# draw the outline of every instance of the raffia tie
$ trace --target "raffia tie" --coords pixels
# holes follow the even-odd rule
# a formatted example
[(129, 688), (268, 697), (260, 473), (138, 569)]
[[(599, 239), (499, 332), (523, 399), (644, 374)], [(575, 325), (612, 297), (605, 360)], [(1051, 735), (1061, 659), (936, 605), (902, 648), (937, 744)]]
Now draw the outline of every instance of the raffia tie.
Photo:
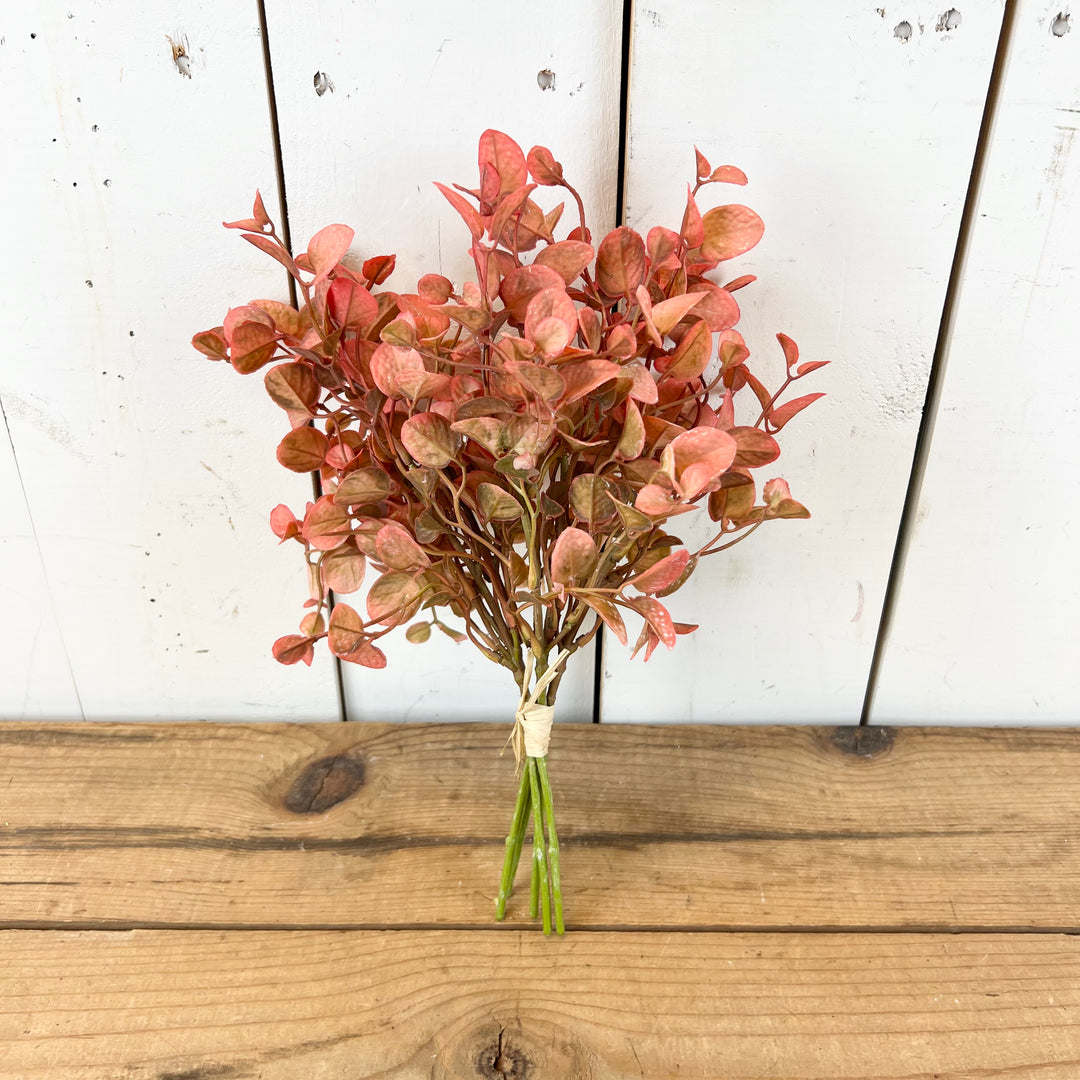
[(530, 691), (529, 687), (534, 669), (534, 657), (532, 653), (528, 653), (522, 692), (511, 737), (515, 756), (515, 776), (519, 775), (523, 757), (543, 757), (547, 755), (554, 715), (554, 707), (538, 704), (538, 699), (557, 674), (562, 664), (570, 654), (569, 650), (562, 649)]

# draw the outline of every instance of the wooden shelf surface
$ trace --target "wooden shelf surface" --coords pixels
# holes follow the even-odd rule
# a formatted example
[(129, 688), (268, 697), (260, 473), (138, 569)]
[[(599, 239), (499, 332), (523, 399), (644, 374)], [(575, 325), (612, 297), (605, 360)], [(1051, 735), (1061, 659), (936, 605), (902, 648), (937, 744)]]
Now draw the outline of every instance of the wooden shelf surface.
[(545, 940), (523, 913), (524, 866), (506, 924), (492, 922), (493, 901), (515, 789), (505, 727), (492, 725), (5, 723), (0, 732), (0, 1079), (226, 1080), (230, 1078), (560, 1078), (685, 1077), (919, 1080), (999, 1077), (1074, 1080), (1080, 1073), (1080, 738), (1075, 729), (626, 726), (559, 726), (550, 759), (562, 849), (567, 937)]

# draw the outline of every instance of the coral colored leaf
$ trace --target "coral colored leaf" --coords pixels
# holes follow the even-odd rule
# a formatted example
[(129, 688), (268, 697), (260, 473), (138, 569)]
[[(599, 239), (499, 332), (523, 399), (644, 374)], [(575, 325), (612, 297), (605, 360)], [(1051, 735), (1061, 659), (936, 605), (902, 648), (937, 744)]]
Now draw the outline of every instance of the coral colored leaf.
[(764, 231), (764, 225), (760, 217), (748, 207), (738, 204), (730, 204), (710, 209), (703, 217), (704, 237), (700, 244), (702, 256), (710, 260), (729, 260), (753, 248), (760, 240)]
[(631, 585), (641, 593), (654, 594), (667, 589), (678, 581), (690, 560), (690, 553), (685, 549), (679, 549), (655, 563), (643, 572), (629, 579), (626, 584)]
[(578, 309), (578, 322), (580, 331), (588, 349), (593, 352), (599, 352), (601, 341), (601, 323), (599, 315), (593, 308), (584, 307)]
[(347, 511), (334, 503), (331, 496), (324, 495), (311, 505), (305, 515), (301, 531), (304, 539), (312, 548), (322, 551), (329, 551), (339, 547), (346, 543), (352, 534), (351, 522)]
[(687, 314), (690, 310), (697, 307), (705, 297), (699, 292), (693, 292), (669, 298), (655, 305), (652, 311), (652, 321), (661, 337), (667, 335)]
[(372, 377), (378, 389), (391, 398), (396, 398), (406, 396), (400, 385), (400, 377), (407, 372), (426, 373), (423, 360), (419, 352), (412, 347), (393, 345), (383, 342), (376, 349), (370, 361)]
[(650, 597), (640, 597), (630, 601), (630, 605), (645, 618), (650, 628), (669, 650), (674, 648), (676, 636), (675, 628), (670, 615), (666, 608), (658, 601)]
[(476, 442), (487, 450), (494, 456), (498, 457), (509, 449), (509, 442), (506, 438), (505, 425), (492, 416), (471, 417), (450, 424), (451, 431), (464, 435)]
[(813, 361), (800, 364), (797, 369), (796, 377), (801, 377), (829, 364), (831, 361)]
[(658, 391), (656, 382), (649, 370), (637, 360), (621, 366), (620, 376), (631, 378), (632, 383), (629, 393), (630, 397), (644, 404), (654, 404), (658, 402)]
[(712, 170), (711, 165), (697, 147), (695, 147), (696, 169), (696, 175), (699, 180), (703, 180), (709, 177)]
[(635, 498), (634, 509), (650, 518), (667, 516), (689, 511), (695, 508), (691, 505), (686, 505), (673, 498), (664, 488), (657, 484), (650, 483), (642, 487)]
[(556, 271), (567, 285), (575, 281), (595, 257), (595, 250), (591, 245), (582, 241), (564, 240), (548, 246), (540, 250), (535, 257), (533, 264), (546, 266)]
[(488, 233), (492, 240), (514, 250), (522, 250), (521, 246), (516, 243), (518, 239), (516, 227), (508, 230), (512, 218), (519, 214), (523, 220), (534, 216), (526, 208), (528, 197), (536, 188), (536, 184), (524, 184), (504, 197), (491, 218)]
[(678, 254), (680, 238), (673, 230), (658, 226), (651, 229), (647, 235), (646, 244), (649, 258), (654, 272), (659, 269), (677, 270), (680, 265)]
[(698, 427), (677, 436), (665, 449), (662, 455), (662, 465), (684, 499), (693, 499), (732, 465), (738, 445), (730, 434), (715, 428)]
[(514, 270), (503, 279), (499, 288), (499, 295), (514, 320), (520, 323), (524, 323), (529, 304), (535, 295), (545, 289), (554, 287), (565, 292), (565, 283), (561, 275), (555, 270), (549, 267), (535, 263)]
[(736, 166), (726, 165), (724, 166), (719, 166), (713, 170), (709, 178), (714, 182), (730, 183), (743, 186), (747, 184), (748, 180), (744, 172)]
[(464, 306), (447, 304), (441, 309), (448, 317), (461, 324), (474, 333), (479, 333), (490, 326), (492, 322), (491, 315), (482, 309)]
[(640, 410), (633, 399), (628, 397), (625, 407), (626, 411), (622, 429), (615, 452), (616, 456), (623, 460), (631, 460), (639, 457), (643, 452), (645, 440), (645, 430)]
[(401, 430), (401, 441), (410, 454), (419, 464), (435, 468), (442, 468), (450, 463), (453, 459), (456, 441), (446, 418), (436, 412), (425, 412), (413, 416), (406, 420)]
[(347, 251), (354, 237), (354, 230), (346, 225), (335, 224), (324, 227), (312, 237), (308, 245), (307, 258), (318, 280), (324, 278), (340, 261)]
[(283, 265), (293, 277), (299, 280), (300, 274), (295, 262), (287, 250), (283, 248), (279, 242), (267, 236), (257, 233), (244, 233), (243, 238)]
[(704, 240), (704, 229), (702, 217), (691, 189), (688, 183), (687, 188), (687, 202), (680, 232), (682, 238), (690, 249), (698, 248)]
[(775, 439), (758, 428), (746, 426), (733, 427), (729, 433), (737, 442), (737, 450), (733, 463), (736, 467), (757, 468), (776, 460), (780, 454), (780, 448)]
[(295, 362), (277, 366), (268, 371), (264, 378), (264, 384), (271, 399), (282, 408), (291, 411), (311, 412), (320, 398), (320, 388), (308, 366), (304, 364)]
[(274, 658), (280, 663), (290, 665), (302, 662), (310, 667), (314, 655), (312, 639), (305, 635), (287, 635), (275, 641), (272, 648)]
[(712, 338), (710, 328), (704, 320), (697, 319), (683, 336), (671, 359), (671, 363), (663, 378), (689, 381), (700, 377), (704, 371), (712, 354)]
[(556, 161), (551, 153), (547, 148), (540, 146), (534, 146), (529, 152), (527, 159), (527, 166), (529, 173), (538, 184), (545, 186), (557, 186), (563, 184), (563, 172), (562, 165)]
[(799, 351), (797, 343), (787, 335), (779, 332), (776, 337), (781, 346), (784, 353), (787, 366), (789, 369), (797, 363), (799, 356)]
[(628, 640), (625, 624), (615, 604), (605, 596), (586, 590), (576, 591), (574, 595), (594, 611), (622, 645), (626, 647)]
[(264, 203), (260, 191), (257, 189), (255, 194), (253, 206), (253, 216), (261, 228), (264, 228), (271, 225), (271, 221), (265, 209)]
[(378, 305), (374, 297), (363, 285), (348, 278), (341, 277), (334, 280), (331, 284), (327, 294), (327, 308), (332, 319), (339, 326), (358, 327), (373, 322), (378, 316)]
[(283, 542), (298, 535), (299, 531), (299, 522), (289, 507), (284, 504), (280, 504), (271, 511), (270, 518), (271, 529), (278, 538)]
[(389, 477), (380, 469), (368, 466), (349, 473), (339, 484), (333, 496), (335, 503), (341, 506), (362, 506), (375, 504), (386, 498), (391, 493), (391, 483)]
[(611, 329), (604, 344), (607, 352), (619, 359), (629, 359), (637, 350), (637, 339), (631, 327), (625, 323), (620, 323)]
[(723, 331), (735, 326), (740, 319), (740, 310), (738, 304), (726, 289), (722, 289), (709, 281), (695, 282), (688, 289), (688, 294), (700, 296), (700, 301), (694, 310), (695, 315), (705, 320), (713, 332)]
[(504, 365), (504, 369), (515, 377), (521, 385), (549, 402), (557, 401), (566, 391), (566, 382), (556, 369), (527, 361), (507, 361)]
[(608, 380), (618, 377), (622, 370), (618, 364), (600, 359), (592, 359), (572, 362), (561, 366), (560, 373), (566, 382), (566, 392), (563, 398), (563, 404), (569, 404), (587, 395)]
[(331, 651), (335, 656), (345, 658), (368, 639), (361, 617), (349, 604), (339, 603), (334, 606), (329, 619), (328, 634), (328, 644)]
[(807, 395), (791, 400), (780, 407), (772, 409), (768, 416), (768, 421), (774, 430), (780, 430), (797, 414), (814, 402), (825, 395), (819, 392)]
[(381, 284), (391, 275), (396, 265), (396, 255), (382, 255), (366, 259), (362, 265), (362, 274), (371, 286)]
[(732, 293), (752, 283), (757, 280), (756, 275), (748, 274), (750, 275), (743, 275), (730, 281), (725, 283), (722, 287), (725, 291)]
[(396, 522), (389, 522), (380, 529), (375, 538), (376, 553), (378, 560), (395, 570), (418, 570), (430, 566), (431, 562), (427, 555), (406, 529)]
[(603, 292), (610, 296), (632, 295), (645, 276), (646, 262), (645, 244), (640, 235), (628, 226), (620, 226), (609, 233), (600, 244), (597, 255), (596, 268), (597, 283)]
[(359, 590), (364, 578), (366, 565), (366, 558), (362, 552), (350, 545), (341, 547), (328, 553), (322, 560), (320, 571), (323, 584), (337, 594), (348, 594)]
[(201, 332), (194, 335), (191, 342), (192, 346), (200, 352), (214, 360), (226, 359), (228, 355), (228, 345), (222, 332), (221, 327)]
[(485, 482), (478, 485), (477, 495), (484, 518), (490, 521), (513, 521), (519, 519), (523, 513), (523, 506), (511, 494), (495, 484)]
[(379, 624), (392, 627), (407, 621), (415, 614), (421, 595), (421, 587), (413, 574), (395, 570), (384, 574), (373, 583), (367, 597), (367, 610), (370, 619)]
[(304, 426), (290, 431), (281, 441), (277, 449), (277, 461), (291, 471), (304, 473), (316, 470), (322, 465), (329, 449), (329, 441), (323, 433), (312, 427)]
[(478, 149), (478, 164), (481, 169), (486, 165), (493, 169), (499, 180), (498, 196), (504, 196), (525, 184), (528, 178), (528, 172), (524, 153), (515, 141), (505, 133), (489, 128), (480, 137)]
[(451, 204), (463, 219), (474, 239), (478, 241), (483, 235), (485, 230), (482, 219), (476, 209), (459, 194), (441, 183), (436, 182), (435, 185)]
[(577, 309), (562, 285), (543, 288), (531, 297), (526, 310), (525, 329), (526, 338), (536, 341), (535, 332), (538, 325), (546, 319), (553, 318), (562, 322), (566, 329), (566, 341), (577, 330)]
[(569, 343), (570, 333), (565, 323), (556, 318), (544, 318), (534, 327), (530, 338), (544, 358), (551, 359), (561, 356)]
[(585, 582), (596, 566), (599, 558), (599, 553), (596, 543), (588, 533), (573, 527), (568, 527), (560, 534), (551, 551), (550, 558), (550, 574), (553, 582), (569, 586)]
[(451, 281), (441, 274), (426, 274), (418, 281), (417, 292), (426, 303), (438, 306), (445, 304), (453, 292), (453, 285)]
[(275, 329), (254, 321), (245, 321), (234, 327), (230, 339), (230, 360), (235, 370), (242, 374), (250, 374), (264, 365), (272, 359), (277, 347), (277, 338)]
[(768, 517), (788, 519), (809, 519), (811, 515), (808, 509), (800, 503), (792, 499), (783, 499), (769, 512)]

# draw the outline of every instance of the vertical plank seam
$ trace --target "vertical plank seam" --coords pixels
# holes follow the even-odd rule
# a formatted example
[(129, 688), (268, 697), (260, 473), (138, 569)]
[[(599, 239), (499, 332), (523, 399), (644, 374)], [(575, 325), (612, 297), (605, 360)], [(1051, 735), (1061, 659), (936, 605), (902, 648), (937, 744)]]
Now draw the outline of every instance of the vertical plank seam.
[(992, 138), (996, 122), (1020, 0), (1005, 0), (1002, 22), (987, 91), (945, 296), (910, 473), (888, 577), (859, 725), (870, 724), (884, 656), (888, 644), (907, 561), (915, 530), (915, 517), (920, 502), (942, 390), (956, 314), (958, 296), (963, 280)]
[[(14, 466), (27, 516), (45, 587), (46, 597), (50, 614), (56, 610), (55, 598), (49, 577), (47, 564), (41, 547), (17, 453), (3, 401), (0, 396), (0, 412), (11, 451)], [(87, 719), (60, 620), (54, 620), (61, 647), (65, 664), (82, 722)]]
[[(619, 122), (620, 128), (616, 172), (616, 224), (620, 226), (626, 223), (626, 177), (628, 165), (628, 146), (630, 135), (630, 82), (632, 37), (634, 14), (634, 0), (623, 0), (622, 12)], [(592, 703), (592, 723), (600, 724), (602, 717), (602, 693), (605, 665), (605, 652), (607, 643), (604, 626), (600, 625), (595, 639), (593, 696)]]
[[(264, 0), (257, 0), (257, 5), (265, 75), (272, 144), (278, 192), (282, 239), (290, 254), (294, 254), (292, 242), (280, 128), (268, 27), (268, 18)], [(348, 719), (341, 661), (336, 657), (332, 657), (338, 705), (338, 718), (342, 723)], [(318, 500), (323, 494), (319, 472), (310, 473), (314, 499)], [(288, 290), (291, 306), (298, 307), (298, 296), (294, 280), (287, 274)], [(335, 601), (332, 591), (327, 600), (332, 611)]]

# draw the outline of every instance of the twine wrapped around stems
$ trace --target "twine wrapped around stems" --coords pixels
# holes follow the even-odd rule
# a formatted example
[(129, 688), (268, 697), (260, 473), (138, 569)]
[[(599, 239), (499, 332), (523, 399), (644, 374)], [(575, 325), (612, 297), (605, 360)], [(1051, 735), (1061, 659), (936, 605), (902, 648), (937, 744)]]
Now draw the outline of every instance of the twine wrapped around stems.
[(538, 704), (538, 699), (557, 674), (561, 666), (570, 654), (570, 650), (562, 649), (530, 691), (529, 687), (534, 669), (534, 656), (530, 651), (526, 660), (526, 669), (522, 684), (521, 698), (515, 714), (515, 722), (511, 736), (515, 757), (515, 777), (520, 775), (522, 759), (526, 757), (543, 757), (547, 756), (554, 714), (554, 706)]

